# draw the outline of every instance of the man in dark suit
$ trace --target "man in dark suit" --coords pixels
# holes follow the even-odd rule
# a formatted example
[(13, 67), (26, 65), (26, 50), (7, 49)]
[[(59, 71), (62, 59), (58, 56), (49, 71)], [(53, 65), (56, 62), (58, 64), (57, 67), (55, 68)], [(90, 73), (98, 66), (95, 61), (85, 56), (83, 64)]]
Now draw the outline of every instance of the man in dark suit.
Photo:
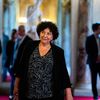
[(88, 62), (90, 69), (91, 75), (92, 89), (94, 100), (98, 100), (97, 84), (97, 75), (99, 74), (100, 77), (100, 40), (99, 42), (100, 38), (99, 36), (100, 32), (100, 24), (99, 23), (95, 23), (92, 25), (92, 28), (93, 32), (95, 33), (87, 37), (86, 42), (86, 50), (88, 57)]
[[(27, 42), (30, 41), (32, 41), (32, 39), (26, 35), (25, 30), (25, 29), (24, 25), (20, 25), (18, 28), (16, 42), (15, 40), (14, 49), (13, 62), (12, 71), (13, 69), (13, 77), (15, 72), (16, 72), (16, 67), (19, 67), (17, 66), (21, 59), (22, 53), (25, 47)], [(11, 81), (13, 83), (11, 83), (13, 87), (12, 90), (13, 92), (15, 78), (14, 76)], [(13, 100), (13, 95), (11, 95), (9, 99), (12, 100)]]
[[(31, 41), (33, 41), (27, 34), (26, 36), (25, 30), (25, 26), (24, 25), (20, 25), (18, 28), (18, 39), (17, 37), (15, 47), (16, 49), (17, 40), (20, 39), (19, 44), (16, 51), (15, 52), (13, 66), (13, 71), (14, 77), (16, 74), (16, 68), (20, 66), (17, 65), (20, 63), (22, 55), (27, 43)], [(14, 78), (14, 80), (15, 80), (15, 79)]]

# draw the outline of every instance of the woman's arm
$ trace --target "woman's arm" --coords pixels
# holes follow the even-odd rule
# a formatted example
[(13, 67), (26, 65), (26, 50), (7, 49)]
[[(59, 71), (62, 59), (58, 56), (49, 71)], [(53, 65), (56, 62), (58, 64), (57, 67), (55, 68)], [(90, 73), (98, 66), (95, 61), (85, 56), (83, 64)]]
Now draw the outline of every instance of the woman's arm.
[(13, 93), (15, 94), (13, 95), (18, 95), (19, 93), (18, 94), (19, 90), (19, 86), (20, 78), (16, 77), (15, 80), (14, 89)]
[(66, 88), (65, 91), (65, 100), (73, 100), (73, 98), (71, 88)]

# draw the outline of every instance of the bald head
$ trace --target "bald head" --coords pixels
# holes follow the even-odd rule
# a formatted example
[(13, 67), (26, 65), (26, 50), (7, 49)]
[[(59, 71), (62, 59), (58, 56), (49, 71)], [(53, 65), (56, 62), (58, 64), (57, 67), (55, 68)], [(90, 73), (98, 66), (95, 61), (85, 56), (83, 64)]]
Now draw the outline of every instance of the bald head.
[(23, 36), (25, 35), (25, 26), (24, 25), (20, 25), (18, 28), (18, 35)]

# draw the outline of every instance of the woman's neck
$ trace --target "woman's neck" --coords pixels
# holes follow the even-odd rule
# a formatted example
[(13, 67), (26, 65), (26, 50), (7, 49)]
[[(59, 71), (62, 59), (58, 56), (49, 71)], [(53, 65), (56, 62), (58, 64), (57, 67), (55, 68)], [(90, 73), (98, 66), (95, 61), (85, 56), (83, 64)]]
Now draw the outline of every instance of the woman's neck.
[(46, 48), (50, 48), (52, 46), (49, 44), (45, 44), (40, 42), (39, 46), (42, 47)]
[(50, 44), (44, 44), (40, 42), (39, 46), (39, 50), (40, 56), (42, 56), (46, 55), (49, 50), (50, 50), (51, 46)]

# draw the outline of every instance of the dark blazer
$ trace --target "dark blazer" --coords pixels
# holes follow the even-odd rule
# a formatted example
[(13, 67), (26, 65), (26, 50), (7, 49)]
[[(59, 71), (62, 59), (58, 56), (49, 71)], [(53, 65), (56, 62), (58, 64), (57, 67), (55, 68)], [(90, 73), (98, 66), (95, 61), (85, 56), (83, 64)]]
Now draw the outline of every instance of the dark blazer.
[(12, 66), (13, 60), (14, 47), (15, 42), (13, 40), (9, 40), (7, 43), (6, 50), (6, 58), (5, 67), (9, 68), (10, 66), (11, 64)]
[(86, 43), (86, 51), (88, 55), (88, 62), (91, 66), (90, 67), (94, 66), (94, 65), (96, 62), (96, 60), (98, 56), (98, 48), (95, 36), (93, 35), (95, 34), (92, 35), (88, 37), (87, 36)]
[[(53, 83), (54, 81), (53, 88), (54, 96), (57, 97), (55, 100), (57, 99), (64, 100), (64, 89), (68, 87), (71, 87), (71, 85), (68, 73), (66, 69), (64, 54), (64, 51), (60, 48), (53, 44), (51, 44), (52, 51), (53, 55), (54, 66), (53, 67)], [(39, 42), (40, 41), (34, 41), (32, 42), (27, 44), (26, 48), (25, 48), (20, 62), (17, 68), (16, 73), (16, 77), (20, 77), (21, 81), (20, 82), (20, 86), (19, 90), (20, 88), (19, 92), (20, 90), (19, 96), (21, 93), (21, 96), (25, 96), (27, 84), (27, 75), (29, 60), (30, 56), (35, 48), (36, 47), (38, 46)]]
[(33, 41), (29, 36), (26, 36), (20, 45), (18, 49), (18, 52), (14, 63), (13, 68), (14, 74), (16, 72), (16, 68), (17, 68), (21, 59), (22, 53), (26, 46), (28, 42)]

